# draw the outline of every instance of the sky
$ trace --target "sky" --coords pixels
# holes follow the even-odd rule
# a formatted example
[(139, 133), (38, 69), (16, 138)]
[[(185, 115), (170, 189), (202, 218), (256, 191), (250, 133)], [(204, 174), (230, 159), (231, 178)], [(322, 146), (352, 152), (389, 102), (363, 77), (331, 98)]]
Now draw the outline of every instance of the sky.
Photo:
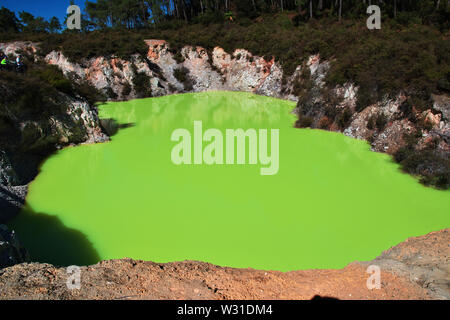
[[(18, 16), (18, 12), (23, 11), (29, 12), (35, 16), (39, 16), (43, 17), (47, 20), (54, 16), (58, 17), (63, 24), (66, 13), (67, 8), (70, 4), (70, 0), (0, 0), (0, 7), (5, 7), (12, 11), (16, 12), (17, 17)], [(75, 4), (79, 6), (83, 11), (84, 7), (85, 0), (75, 0)]]

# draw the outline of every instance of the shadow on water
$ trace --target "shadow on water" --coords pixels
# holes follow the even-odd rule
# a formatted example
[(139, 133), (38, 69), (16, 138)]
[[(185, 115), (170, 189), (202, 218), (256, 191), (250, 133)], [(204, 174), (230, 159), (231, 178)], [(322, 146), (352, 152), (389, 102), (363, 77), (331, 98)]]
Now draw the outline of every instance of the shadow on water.
[(77, 265), (81, 266), (94, 264), (100, 261), (100, 257), (91, 243), (84, 234), (77, 230), (66, 227), (58, 217), (42, 213), (35, 213), (30, 208), (24, 207), (18, 215), (8, 225), (10, 229), (15, 230), (20, 240), (30, 253), (31, 259), (34, 262), (50, 263), (54, 265), (61, 266)]
[(130, 123), (120, 124), (114, 119), (110, 118), (106, 118), (104, 119), (100, 119), (100, 125), (107, 134), (107, 135), (111, 137), (118, 133), (119, 130), (122, 129), (129, 128), (135, 126), (135, 124), (134, 123)]

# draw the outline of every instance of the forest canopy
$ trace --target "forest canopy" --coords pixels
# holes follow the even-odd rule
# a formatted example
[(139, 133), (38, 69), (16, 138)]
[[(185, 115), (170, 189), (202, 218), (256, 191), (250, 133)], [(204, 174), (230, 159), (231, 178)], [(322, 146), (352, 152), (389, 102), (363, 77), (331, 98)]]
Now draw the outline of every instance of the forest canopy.
[[(104, 30), (110, 28), (117, 29), (172, 28), (180, 27), (182, 23), (201, 23), (206, 24), (237, 20), (241, 23), (246, 23), (263, 15), (290, 12), (293, 20), (297, 25), (312, 19), (333, 18), (339, 20), (366, 17), (367, 6), (374, 4), (380, 6), (384, 18), (394, 19), (399, 23), (431, 24), (436, 25), (441, 29), (448, 28), (448, 20), (450, 5), (450, 0), (313, 0), (99, 0), (85, 2), (85, 10), (82, 17), (82, 31)], [(3, 32), (56, 33), (63, 31), (65, 21), (59, 21), (56, 17), (46, 20), (23, 11), (16, 14), (3, 6), (0, 10), (0, 27)], [(73, 0), (67, 4), (73, 4)]]

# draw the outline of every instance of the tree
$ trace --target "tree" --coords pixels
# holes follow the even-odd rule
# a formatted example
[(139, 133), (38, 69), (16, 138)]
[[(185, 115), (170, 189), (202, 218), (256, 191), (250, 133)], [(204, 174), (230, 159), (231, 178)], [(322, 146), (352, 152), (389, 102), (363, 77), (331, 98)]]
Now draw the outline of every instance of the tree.
[(14, 12), (11, 11), (6, 8), (2, 7), (0, 10), (0, 30), (3, 32), (19, 32), (21, 28), (20, 23), (16, 16)]
[(50, 33), (55, 33), (59, 32), (62, 28), (61, 24), (58, 18), (53, 16), (49, 22), (49, 29)]
[(23, 28), (22, 28), (24, 32), (35, 33), (44, 33), (48, 32), (49, 26), (49, 24), (44, 18), (40, 17), (35, 17), (31, 14), (27, 12), (23, 11), (19, 13), (20, 20), (23, 25)]
[[(366, 17), (366, 6), (373, 4), (379, 5), (383, 11), (403, 22), (414, 21), (422, 21), (426, 23), (434, 23), (439, 20), (442, 25), (448, 20), (446, 10), (450, 5), (450, 1), (432, 0), (415, 1), (411, 0), (393, 0), (389, 1), (383, 0), (254, 0), (95, 0), (87, 0), (85, 7), (85, 12), (82, 16), (82, 31), (86, 32), (94, 29), (103, 30), (110, 28), (119, 29), (134, 29), (156, 27), (160, 24), (165, 23), (176, 26), (182, 21), (186, 23), (200, 22), (207, 23), (223, 22), (224, 16), (231, 16), (239, 21), (246, 19), (254, 19), (264, 14), (270, 13), (274, 15), (281, 12), (298, 11), (297, 20), (305, 20), (313, 18), (315, 12), (317, 19), (326, 16), (333, 16), (340, 21), (346, 18)], [(54, 18), (48, 22), (39, 17), (36, 18), (25, 12), (20, 16), (24, 25), (23, 30), (27, 32), (59, 32), (58, 23)], [(18, 30), (23, 28), (14, 20), (14, 14), (4, 9), (0, 18), (3, 22), (3, 30)], [(77, 29), (70, 32), (79, 32)]]

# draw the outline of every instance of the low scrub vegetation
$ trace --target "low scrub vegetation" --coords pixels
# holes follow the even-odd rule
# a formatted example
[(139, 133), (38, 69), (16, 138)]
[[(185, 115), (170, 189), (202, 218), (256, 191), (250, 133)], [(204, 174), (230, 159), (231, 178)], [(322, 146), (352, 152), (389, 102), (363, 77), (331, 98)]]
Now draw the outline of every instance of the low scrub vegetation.
[(294, 12), (263, 14), (248, 24), (240, 22), (223, 21), (209, 23), (207, 28), (201, 23), (177, 24), (171, 27), (161, 25), (151, 29), (124, 30), (106, 28), (85, 33), (41, 34), (9, 33), (0, 35), (0, 41), (23, 40), (31, 40), (40, 42), (41, 54), (46, 54), (53, 50), (60, 50), (73, 61), (79, 61), (97, 56), (116, 56), (126, 59), (135, 54), (145, 55), (147, 51), (143, 39), (164, 39), (170, 42), (172, 52), (179, 53), (181, 48), (186, 45), (199, 45), (210, 51), (216, 46), (220, 46), (230, 53), (239, 48), (245, 48), (254, 54), (270, 59), (274, 56), (282, 65), (286, 77), (310, 55), (319, 53), (322, 59), (332, 60), (331, 68), (326, 80), (330, 87), (352, 81), (359, 86), (357, 112), (388, 94), (394, 94), (401, 90), (406, 90), (418, 101), (426, 101), (432, 92), (450, 92), (450, 42), (448, 38), (448, 28), (442, 25), (436, 26), (429, 23), (403, 23), (400, 18), (394, 19), (384, 18), (382, 30), (367, 30), (365, 17), (337, 20), (326, 16), (301, 22), (297, 26), (293, 18)]
[(394, 158), (401, 166), (402, 170), (408, 173), (419, 177), (422, 184), (434, 186), (441, 189), (446, 189), (450, 188), (450, 160), (446, 154), (441, 151), (437, 150), (436, 145), (432, 143), (428, 144), (424, 149), (417, 149), (417, 144), (418, 140), (421, 136), (421, 131), (405, 136), (407, 144), (401, 148), (394, 154)]
[(174, 76), (178, 81), (184, 85), (184, 89), (185, 91), (189, 91), (193, 90), (193, 81), (189, 75), (189, 69), (188, 69), (185, 67), (180, 67), (174, 70)]
[(81, 125), (72, 121), (67, 114), (68, 102), (64, 95), (78, 99), (83, 99), (92, 105), (104, 98), (97, 90), (86, 83), (79, 84), (64, 76), (57, 67), (41, 63), (32, 63), (26, 59), (25, 63), (29, 66), (26, 74), (18, 74), (14, 72), (2, 70), (0, 74), (0, 87), (2, 91), (0, 98), (0, 149), (8, 153), (13, 161), (17, 159), (32, 159), (38, 164), (42, 159), (55, 149), (61, 138), (60, 133), (55, 131), (54, 127), (49, 123), (55, 119), (62, 120), (71, 127), (67, 143), (79, 143), (84, 141), (86, 133)]
[[(152, 93), (150, 81), (151, 80), (149, 76), (144, 72), (139, 72), (133, 64), (132, 67), (134, 75), (132, 79), (133, 87), (138, 98), (142, 98), (151, 97)], [(125, 85), (125, 89), (127, 89), (126, 87)]]

